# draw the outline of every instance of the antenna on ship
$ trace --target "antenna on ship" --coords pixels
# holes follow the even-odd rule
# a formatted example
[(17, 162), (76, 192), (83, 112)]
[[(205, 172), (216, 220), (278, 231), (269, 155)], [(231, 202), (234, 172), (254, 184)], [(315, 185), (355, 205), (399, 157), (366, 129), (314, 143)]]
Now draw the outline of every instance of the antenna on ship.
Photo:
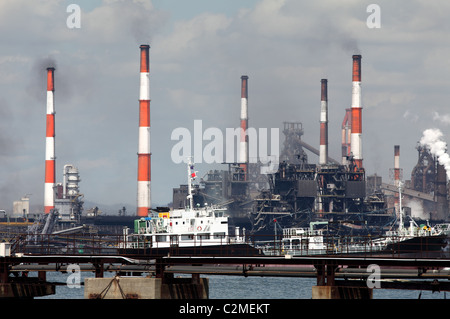
[(187, 172), (188, 170), (188, 194), (187, 198), (189, 201), (189, 208), (192, 210), (194, 208), (193, 199), (192, 189), (193, 185), (193, 181), (196, 177), (196, 172), (192, 170), (194, 170), (194, 165), (192, 161), (192, 156), (188, 157), (188, 167)]
[(398, 183), (399, 202), (399, 230), (403, 230), (403, 216), (402, 199), (402, 189), (403, 183), (404, 182), (400, 181)]

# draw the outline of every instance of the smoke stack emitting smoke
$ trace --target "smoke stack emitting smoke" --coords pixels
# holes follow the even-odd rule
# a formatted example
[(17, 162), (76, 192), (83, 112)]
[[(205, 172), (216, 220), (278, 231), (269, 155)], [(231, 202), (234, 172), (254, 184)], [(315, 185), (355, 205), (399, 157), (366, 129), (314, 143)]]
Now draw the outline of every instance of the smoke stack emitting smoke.
[(48, 213), (55, 208), (54, 199), (55, 173), (55, 121), (54, 117), (55, 113), (54, 104), (54, 72), (55, 68), (49, 67), (47, 70), (47, 91), (46, 132), (46, 142), (45, 165), (45, 177), (44, 200), (44, 212)]
[(447, 152), (447, 145), (442, 139), (443, 133), (438, 129), (428, 129), (423, 132), (424, 133), (419, 143), (423, 146), (427, 146), (430, 151), (432, 155), (436, 156), (439, 163), (445, 168), (448, 178), (450, 178), (450, 157)]
[(352, 94), (351, 117), (351, 150), (353, 154), (355, 162), (358, 168), (362, 168), (362, 116), (361, 93), (361, 55), (352, 55), (353, 62), (352, 83)]

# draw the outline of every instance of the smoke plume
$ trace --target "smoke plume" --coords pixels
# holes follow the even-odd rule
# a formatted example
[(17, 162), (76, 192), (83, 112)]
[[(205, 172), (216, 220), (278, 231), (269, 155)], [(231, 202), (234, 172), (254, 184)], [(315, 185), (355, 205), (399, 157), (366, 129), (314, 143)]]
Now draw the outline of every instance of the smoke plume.
[(430, 216), (426, 216), (422, 203), (418, 200), (414, 199), (411, 199), (406, 201), (405, 205), (411, 208), (411, 215), (413, 218), (426, 219)]
[(443, 134), (439, 129), (428, 129), (423, 132), (423, 135), (420, 141), (420, 145), (428, 147), (432, 155), (436, 156), (438, 161), (445, 169), (447, 173), (447, 177), (450, 178), (450, 157), (447, 151), (447, 144), (442, 140)]
[(31, 67), (29, 81), (26, 86), (26, 92), (33, 98), (39, 100), (37, 101), (45, 102), (46, 93), (46, 82), (47, 74), (46, 69), (49, 67), (57, 68), (56, 60), (53, 57), (49, 56), (47, 57), (37, 58)]

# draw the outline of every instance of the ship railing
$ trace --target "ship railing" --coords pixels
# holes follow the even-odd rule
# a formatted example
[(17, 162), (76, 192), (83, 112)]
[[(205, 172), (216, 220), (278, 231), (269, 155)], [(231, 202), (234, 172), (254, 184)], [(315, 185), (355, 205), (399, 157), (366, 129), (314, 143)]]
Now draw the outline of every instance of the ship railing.
[[(229, 247), (241, 243), (248, 243), (242, 246), (242, 250), (253, 248), (252, 255), (257, 251), (269, 256), (278, 256), (333, 255), (358, 254), (362, 256), (372, 256), (401, 257), (407, 255), (418, 257), (433, 257), (437, 256), (444, 257), (449, 255), (448, 242), (438, 242), (431, 236), (422, 237), (420, 241), (410, 243), (401, 241), (399, 237), (394, 236), (373, 238), (369, 236), (331, 236), (323, 235), (316, 237), (311, 235), (287, 240), (282, 235), (270, 236), (246, 235), (245, 239), (227, 235), (222, 236), (212, 236), (205, 238), (194, 236), (191, 241), (181, 241), (169, 236), (171, 253), (177, 254), (181, 246), (187, 244), (207, 255), (209, 245), (223, 246), (224, 251)], [(11, 241), (11, 254), (70, 255), (88, 255), (123, 254), (124, 248), (137, 248), (136, 253), (148, 253), (153, 248), (160, 248), (168, 244), (157, 241), (152, 242), (150, 238), (136, 236), (136, 240), (131, 240), (129, 236), (124, 242), (124, 236), (116, 234), (111, 235), (105, 234), (63, 234), (55, 235), (51, 234), (28, 236), (24, 233)], [(246, 254), (245, 251), (236, 253)]]
[[(153, 248), (156, 249), (169, 246), (167, 242), (152, 241), (151, 236), (126, 236), (123, 234), (71, 234), (59, 235), (47, 234), (43, 235), (39, 234), (29, 237), (25, 234), (11, 241), (11, 253), (19, 255), (29, 254), (34, 255), (120, 255), (127, 254), (127, 248), (132, 248), (136, 249), (132, 254), (146, 253), (150, 253)], [(179, 253), (180, 247), (191, 246), (195, 249), (201, 251), (203, 255), (207, 255), (211, 251), (209, 247), (214, 246), (218, 247), (225, 252), (232, 246), (236, 254), (246, 254), (246, 250), (254, 246), (236, 245), (244, 242), (239, 238), (235, 238), (226, 234), (213, 236), (193, 236), (191, 240), (180, 241), (174, 237), (167, 236), (169, 241), (170, 253), (175, 254)], [(235, 251), (240, 249), (244, 251)]]
[(114, 235), (82, 234), (68, 234), (64, 235), (46, 234), (35, 234), (32, 236), (17, 236), (22, 238), (22, 240), (18, 240), (12, 248), (11, 251), (12, 254), (51, 255), (109, 255), (116, 254), (119, 247), (119, 243), (123, 241), (123, 235), (113, 234)]
[(435, 241), (434, 236), (425, 236), (420, 239), (419, 243), (415, 242), (405, 242), (401, 236), (390, 236), (373, 238), (372, 236), (345, 236), (311, 235), (288, 237), (286, 238), (280, 235), (274, 235), (269, 238), (265, 237), (264, 240), (256, 240), (255, 246), (263, 251), (265, 255), (274, 256), (284, 256), (288, 255), (297, 256), (316, 255), (320, 254), (325, 255), (336, 255), (357, 254), (361, 256), (372, 257), (376, 256), (395, 257), (413, 256), (419, 258), (425, 258), (437, 256), (442, 257), (450, 257), (450, 238), (445, 242)]

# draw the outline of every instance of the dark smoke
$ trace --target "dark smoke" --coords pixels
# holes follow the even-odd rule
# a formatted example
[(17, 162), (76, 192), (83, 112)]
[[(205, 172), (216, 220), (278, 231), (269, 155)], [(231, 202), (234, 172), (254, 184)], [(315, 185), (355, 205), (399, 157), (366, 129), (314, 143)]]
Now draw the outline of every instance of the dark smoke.
[(346, 53), (359, 55), (362, 53), (361, 52), (358, 45), (358, 41), (348, 35), (346, 36), (348, 37), (342, 37), (342, 41), (341, 46), (342, 48)]
[[(50, 56), (36, 59), (31, 67), (29, 81), (26, 86), (26, 90), (29, 95), (33, 98), (43, 102), (46, 98), (47, 68), (52, 67), (56, 69), (55, 71), (55, 75), (58, 69), (57, 64), (55, 58)], [(55, 82), (55, 90), (58, 89), (56, 81)]]
[(11, 131), (10, 124), (13, 120), (12, 112), (7, 102), (4, 98), (0, 98), (0, 156), (10, 156), (13, 152), (15, 148), (16, 143), (17, 143), (15, 135), (9, 134), (7, 133)]
[[(48, 57), (37, 58), (31, 66), (31, 74), (29, 78), (29, 81), (26, 86), (26, 90), (32, 99), (36, 99), (45, 106), (47, 85), (47, 68), (51, 67), (55, 68), (54, 81), (54, 87), (59, 100), (60, 99), (69, 100), (72, 96), (73, 85), (77, 83), (81, 88), (88, 87), (92, 79), (85, 76), (80, 80), (76, 79), (79, 74), (77, 73), (77, 69), (69, 65), (59, 66), (55, 58), (51, 56), (46, 56)], [(87, 89), (82, 91), (86, 93)]]
[(157, 33), (167, 22), (169, 17), (168, 13), (156, 10), (150, 5), (146, 3), (134, 2), (133, 3), (125, 2), (123, 3), (116, 3), (117, 12), (119, 16), (117, 18), (124, 27), (129, 29), (128, 30), (136, 42), (136, 44), (151, 43), (153, 35)]
[(347, 54), (361, 54), (361, 51), (359, 47), (358, 40), (348, 32), (344, 30), (337, 25), (332, 24), (330, 21), (321, 21), (320, 25), (315, 28), (316, 36), (317, 41), (314, 41), (318, 47), (318, 49), (322, 50), (324, 46), (333, 47), (343, 51)]

